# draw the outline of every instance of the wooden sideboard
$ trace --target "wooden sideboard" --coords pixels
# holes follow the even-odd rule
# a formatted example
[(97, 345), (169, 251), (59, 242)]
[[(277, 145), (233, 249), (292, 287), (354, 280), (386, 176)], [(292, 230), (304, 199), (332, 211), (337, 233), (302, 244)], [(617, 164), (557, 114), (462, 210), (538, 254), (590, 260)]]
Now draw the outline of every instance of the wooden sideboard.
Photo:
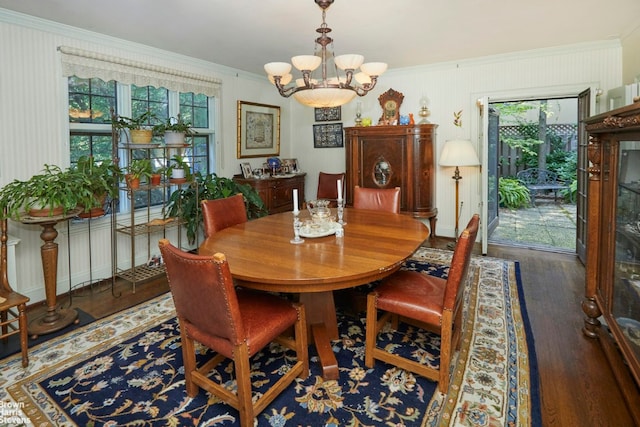
[(435, 236), (437, 209), (435, 205), (435, 137), (437, 125), (433, 124), (413, 125), (354, 127), (345, 128), (347, 205), (352, 205), (354, 185), (371, 188), (401, 188), (401, 212), (412, 214), (414, 217), (430, 219), (431, 236)]
[(297, 189), (299, 203), (301, 204), (305, 201), (304, 190), (306, 173), (288, 177), (274, 177), (262, 179), (248, 178), (244, 178), (240, 176), (234, 176), (233, 180), (242, 184), (248, 184), (254, 188), (259, 194), (270, 214), (284, 212), (293, 210), (293, 189)]

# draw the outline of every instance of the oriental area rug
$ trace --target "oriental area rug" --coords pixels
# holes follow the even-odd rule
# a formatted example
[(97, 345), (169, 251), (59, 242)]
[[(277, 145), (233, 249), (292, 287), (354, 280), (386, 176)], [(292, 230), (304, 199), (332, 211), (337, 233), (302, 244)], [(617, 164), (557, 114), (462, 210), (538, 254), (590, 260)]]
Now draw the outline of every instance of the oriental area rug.
[[(447, 394), (439, 393), (434, 382), (378, 361), (372, 370), (364, 366), (365, 313), (351, 314), (339, 313), (340, 340), (332, 342), (340, 369), (339, 380), (323, 380), (314, 350), (310, 347), (310, 376), (305, 380), (297, 380), (255, 419), (256, 426), (320, 426), (539, 426), (540, 422), (537, 373), (534, 348), (521, 290), (518, 262), (486, 257), (474, 257), (466, 286), (463, 335), (453, 368), (451, 385)], [(239, 426), (238, 412), (202, 390), (194, 399), (186, 396), (179, 334), (171, 294), (165, 294), (148, 302), (92, 323), (30, 349), (30, 366), (22, 369), (19, 354), (0, 360), (0, 424), (48, 426)], [(425, 363), (438, 365), (439, 337), (410, 326), (399, 331), (384, 330), (378, 339), (387, 340), (386, 347), (407, 348)], [(259, 391), (274, 382), (293, 356), (274, 344), (252, 359), (253, 386)], [(446, 276), (452, 252), (421, 247), (402, 267), (442, 277)], [(221, 365), (210, 374), (234, 389), (233, 368), (230, 363)], [(211, 356), (205, 349), (199, 348), (199, 361)]]

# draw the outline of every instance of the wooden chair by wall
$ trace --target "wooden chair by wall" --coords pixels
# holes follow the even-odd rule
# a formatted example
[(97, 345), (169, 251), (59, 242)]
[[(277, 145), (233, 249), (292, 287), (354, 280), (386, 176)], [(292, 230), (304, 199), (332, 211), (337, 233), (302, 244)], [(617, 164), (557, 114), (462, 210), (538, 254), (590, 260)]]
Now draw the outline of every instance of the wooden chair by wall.
[(354, 187), (353, 202), (353, 207), (357, 209), (361, 209), (380, 210), (395, 213), (400, 213), (400, 187), (397, 187), (388, 189), (368, 188), (357, 186)]
[(318, 181), (318, 186), (316, 199), (325, 199), (330, 201), (330, 207), (337, 207), (337, 181), (341, 179), (343, 193), (344, 195), (345, 183), (345, 173), (337, 173), (333, 174), (331, 173), (319, 172)]
[(7, 242), (8, 238), (7, 223), (7, 219), (0, 221), (1, 226), (0, 273), (0, 318), (1, 332), (0, 337), (5, 345), (8, 343), (8, 338), (13, 335), (19, 334), (22, 358), (22, 366), (27, 367), (29, 363), (28, 354), (28, 339), (26, 309), (26, 304), (31, 300), (27, 297), (14, 291), (11, 287), (8, 279), (7, 262)]
[(205, 238), (222, 229), (238, 224), (246, 222), (248, 219), (243, 195), (241, 193), (228, 197), (219, 199), (207, 200), (203, 200), (201, 203), (203, 217), (204, 233)]
[[(459, 345), (461, 330), (463, 293), (472, 251), (478, 231), (479, 215), (475, 214), (461, 234), (455, 248), (447, 280), (413, 271), (401, 270), (386, 278), (367, 298), (366, 336), (365, 351), (365, 365), (372, 369), (375, 359), (380, 360), (438, 382), (439, 391), (446, 394), (449, 384), (450, 366), (455, 350)], [(395, 354), (388, 350), (377, 346), (378, 333), (389, 320), (393, 329), (397, 329), (399, 320), (439, 334), (441, 338), (439, 367), (435, 368)], [(383, 313), (378, 319), (378, 310)]]
[[(201, 388), (216, 396), (239, 411), (241, 427), (254, 426), (254, 418), (298, 377), (305, 378), (309, 375), (306, 320), (304, 306), (270, 294), (235, 287), (226, 257), (220, 253), (210, 256), (194, 255), (183, 251), (170, 244), (168, 240), (161, 239), (159, 245), (165, 264), (168, 281), (173, 298), (180, 328), (187, 394), (193, 398)], [(273, 341), (296, 351), (297, 361), (272, 386), (252, 403), (251, 358)], [(207, 376), (211, 369), (227, 358), (233, 360), (238, 392), (231, 391)], [(197, 367), (195, 345), (196, 341), (218, 353), (201, 366)], [(290, 328), (294, 330), (295, 336), (290, 338)]]

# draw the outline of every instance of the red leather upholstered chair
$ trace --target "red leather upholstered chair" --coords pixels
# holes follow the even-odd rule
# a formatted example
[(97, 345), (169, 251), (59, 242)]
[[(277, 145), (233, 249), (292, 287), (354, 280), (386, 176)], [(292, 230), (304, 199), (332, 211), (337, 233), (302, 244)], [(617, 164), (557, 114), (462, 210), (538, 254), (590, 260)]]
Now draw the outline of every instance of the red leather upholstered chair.
[(355, 186), (353, 197), (353, 207), (359, 209), (380, 210), (395, 213), (400, 213), (400, 187), (397, 187), (389, 189), (365, 188), (366, 187)]
[(329, 173), (319, 172), (317, 193), (316, 198), (330, 200), (330, 207), (337, 207), (337, 181), (341, 179), (343, 192), (344, 195), (345, 183), (345, 173), (339, 173), (333, 174)]
[(28, 341), (26, 309), (26, 305), (31, 299), (14, 291), (11, 287), (8, 279), (7, 262), (7, 246), (8, 234), (7, 227), (7, 218), (1, 221), (1, 226), (0, 273), (0, 316), (1, 332), (0, 337), (5, 344), (8, 342), (8, 337), (19, 333), (22, 358), (22, 366), (27, 367), (29, 363), (28, 354)]
[[(309, 375), (305, 307), (270, 294), (235, 288), (226, 257), (220, 253), (210, 256), (193, 255), (171, 245), (167, 239), (161, 239), (159, 245), (166, 267), (168, 281), (173, 298), (179, 322), (184, 363), (187, 395), (194, 397), (202, 387), (239, 411), (241, 426), (253, 426), (255, 417), (297, 377), (305, 378)], [(273, 341), (296, 351), (297, 362), (252, 404), (251, 357)], [(227, 358), (233, 360), (237, 385), (237, 394), (206, 376), (211, 369)], [(210, 361), (197, 368), (195, 345), (196, 341), (216, 352)], [(286, 334), (293, 326), (295, 334), (293, 338)]]
[[(412, 271), (401, 270), (387, 277), (367, 298), (366, 338), (365, 349), (365, 365), (370, 368), (374, 366), (374, 358), (438, 382), (438, 390), (445, 394), (449, 386), (450, 364), (455, 350), (460, 344), (463, 293), (472, 251), (478, 231), (479, 215), (475, 214), (461, 234), (455, 248), (447, 280)], [(397, 329), (398, 322), (402, 321), (438, 333), (441, 337), (440, 364), (437, 369), (403, 357), (377, 346), (377, 337), (380, 330), (389, 320), (393, 329)], [(383, 313), (378, 319), (378, 310)]]
[(203, 218), (204, 232), (205, 238), (222, 229), (238, 224), (246, 222), (248, 219), (243, 195), (240, 193), (226, 198), (209, 200), (204, 200), (201, 202)]

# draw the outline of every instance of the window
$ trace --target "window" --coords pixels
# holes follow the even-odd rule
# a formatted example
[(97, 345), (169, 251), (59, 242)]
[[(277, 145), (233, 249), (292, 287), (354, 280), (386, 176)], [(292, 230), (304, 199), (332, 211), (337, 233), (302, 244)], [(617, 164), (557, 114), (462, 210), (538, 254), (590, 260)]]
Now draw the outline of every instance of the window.
[[(113, 81), (105, 82), (97, 78), (81, 78), (72, 75), (68, 79), (70, 142), (70, 162), (73, 166), (82, 155), (91, 155), (98, 159), (112, 159), (111, 118), (111, 111), (125, 117), (137, 117), (149, 110), (159, 120), (165, 120), (180, 114), (184, 120), (191, 122), (198, 134), (194, 137), (192, 146), (184, 150), (184, 156), (193, 161), (193, 170), (205, 174), (212, 173), (210, 165), (214, 165), (213, 152), (213, 110), (210, 106), (213, 98), (203, 94), (174, 92), (167, 89), (148, 86), (124, 85)], [(134, 157), (149, 155), (156, 167), (166, 166), (164, 162), (164, 150), (134, 150)], [(167, 194), (154, 190), (151, 199), (151, 205), (161, 204)], [(135, 208), (146, 207), (146, 198), (137, 198), (134, 202)], [(123, 194), (119, 210), (127, 210), (129, 202)], [(120, 167), (126, 168), (126, 156), (120, 153)], [(162, 143), (161, 137), (156, 137), (153, 142)], [(151, 120), (148, 125), (154, 124)]]

